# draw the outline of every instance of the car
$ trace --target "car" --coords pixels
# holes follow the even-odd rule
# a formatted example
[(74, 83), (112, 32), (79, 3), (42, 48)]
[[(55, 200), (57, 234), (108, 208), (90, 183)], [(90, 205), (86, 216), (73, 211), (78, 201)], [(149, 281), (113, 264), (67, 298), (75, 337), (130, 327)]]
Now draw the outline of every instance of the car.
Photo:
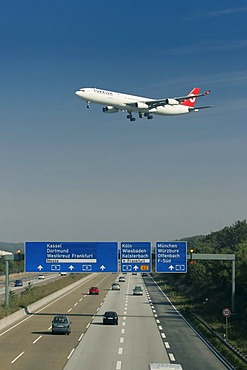
[(68, 274), (65, 272), (61, 272), (60, 275), (62, 276), (66, 276)]
[(16, 287), (23, 286), (23, 284), (22, 280), (18, 279), (16, 281), (15, 279), (14, 286)]
[(119, 282), (125, 282), (125, 277), (121, 276), (119, 278)]
[(91, 287), (89, 290), (89, 294), (94, 295), (99, 295), (99, 288), (97, 287)]
[(38, 277), (38, 279), (45, 279), (45, 276), (42, 274), (41, 273)]
[(103, 316), (103, 324), (105, 325), (109, 324), (114, 325), (118, 325), (118, 314), (114, 311), (106, 311)]
[(120, 286), (119, 283), (113, 283), (112, 286), (112, 290), (120, 290)]
[(70, 325), (71, 323), (68, 317), (64, 315), (55, 315), (52, 321), (52, 334), (60, 333), (69, 335), (71, 332)]
[(137, 275), (137, 273), (136, 272), (132, 272), (132, 275)]
[(143, 295), (143, 291), (141, 286), (135, 286), (133, 290), (133, 295)]

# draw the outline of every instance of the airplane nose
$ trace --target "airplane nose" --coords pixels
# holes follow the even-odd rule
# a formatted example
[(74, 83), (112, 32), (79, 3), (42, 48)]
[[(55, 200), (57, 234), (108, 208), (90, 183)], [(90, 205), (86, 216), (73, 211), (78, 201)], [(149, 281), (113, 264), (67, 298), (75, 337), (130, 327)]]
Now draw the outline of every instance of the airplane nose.
[(75, 96), (76, 95), (80, 97), (80, 94), (81, 92), (79, 90), (75, 92)]

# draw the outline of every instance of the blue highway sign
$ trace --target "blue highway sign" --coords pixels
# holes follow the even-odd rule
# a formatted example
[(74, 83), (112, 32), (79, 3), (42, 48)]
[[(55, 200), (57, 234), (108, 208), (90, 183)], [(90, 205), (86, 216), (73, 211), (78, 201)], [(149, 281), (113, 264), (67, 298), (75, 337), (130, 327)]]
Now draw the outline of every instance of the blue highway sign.
[(120, 249), (120, 266), (121, 272), (151, 272), (152, 268), (151, 251), (151, 242), (121, 242)]
[(156, 272), (165, 273), (187, 273), (187, 241), (175, 241), (177, 242), (169, 241), (166, 242), (156, 242)]
[(118, 272), (118, 242), (25, 242), (25, 268), (26, 272), (83, 272)]

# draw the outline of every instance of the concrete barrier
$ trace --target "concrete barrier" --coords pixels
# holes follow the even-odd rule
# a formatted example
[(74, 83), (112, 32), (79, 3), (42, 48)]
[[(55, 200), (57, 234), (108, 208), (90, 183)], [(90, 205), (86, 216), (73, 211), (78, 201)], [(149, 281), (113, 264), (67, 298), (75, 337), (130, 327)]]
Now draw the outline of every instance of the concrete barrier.
[(62, 296), (73, 289), (83, 284), (87, 281), (94, 277), (97, 274), (95, 273), (88, 275), (80, 280), (73, 283), (62, 289), (56, 292), (55, 292), (48, 296), (26, 307), (21, 309), (14, 313), (0, 320), (0, 330), (6, 329), (9, 326), (24, 318), (28, 315), (33, 314), (35, 314), (36, 311), (41, 309), (48, 304)]

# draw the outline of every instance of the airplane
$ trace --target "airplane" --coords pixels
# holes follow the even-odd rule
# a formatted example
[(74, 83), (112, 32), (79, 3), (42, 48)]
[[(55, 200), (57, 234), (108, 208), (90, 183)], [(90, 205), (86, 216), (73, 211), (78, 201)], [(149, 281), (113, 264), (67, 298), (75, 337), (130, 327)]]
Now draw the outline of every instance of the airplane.
[(90, 108), (91, 102), (98, 104), (105, 105), (102, 110), (106, 113), (115, 113), (119, 111), (127, 112), (127, 119), (133, 122), (137, 119), (132, 114), (137, 112), (140, 118), (146, 117), (148, 119), (154, 119), (152, 114), (161, 115), (179, 115), (199, 111), (200, 109), (211, 108), (210, 106), (204, 106), (195, 108), (197, 98), (210, 94), (210, 90), (200, 94), (200, 88), (195, 87), (187, 96), (159, 99), (154, 99), (111, 91), (95, 88), (81, 88), (74, 93), (81, 99), (87, 101), (87, 108)]

